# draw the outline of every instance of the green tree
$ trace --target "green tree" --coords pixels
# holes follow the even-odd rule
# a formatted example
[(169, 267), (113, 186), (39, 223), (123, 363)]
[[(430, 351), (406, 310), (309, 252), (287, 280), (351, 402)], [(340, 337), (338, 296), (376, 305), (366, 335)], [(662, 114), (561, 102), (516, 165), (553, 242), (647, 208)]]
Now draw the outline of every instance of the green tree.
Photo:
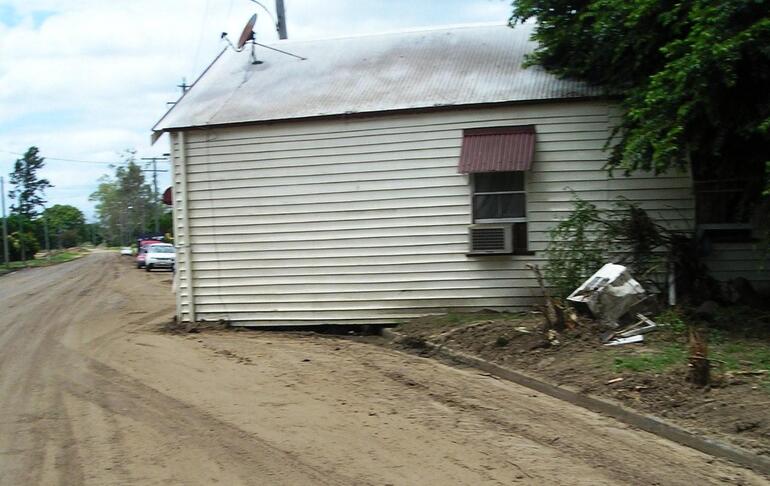
[(21, 215), (28, 219), (32, 219), (38, 215), (38, 208), (46, 203), (43, 194), (46, 188), (53, 187), (47, 179), (38, 177), (37, 172), (44, 167), (44, 158), (40, 157), (38, 147), (32, 146), (25, 153), (22, 158), (16, 160), (13, 171), (10, 175), (10, 181), (14, 188), (9, 192), (9, 196), (12, 201), (11, 212)]
[(41, 250), (39, 243), (32, 233), (15, 231), (8, 235), (9, 247), (9, 253), (10, 261), (20, 261), (33, 258), (34, 254)]
[(173, 211), (169, 209), (164, 209), (160, 216), (159, 220), (160, 232), (166, 235), (173, 235), (174, 231), (173, 220)]
[[(34, 255), (40, 248), (39, 241), (37, 237), (39, 228), (37, 222), (17, 213), (12, 213), (7, 217), (8, 237), (11, 261), (20, 260), (34, 259)], [(35, 244), (28, 244), (31, 240)]]
[(16, 227), (8, 225), (11, 230), (15, 229), (17, 234), (16, 239), (10, 239), (12, 245), (18, 245), (18, 259), (34, 258), (35, 252), (39, 249), (39, 245), (27, 246), (28, 236), (35, 240), (35, 235), (34, 227), (30, 227), (30, 223), (38, 213), (38, 208), (46, 202), (43, 198), (44, 190), (49, 187), (53, 187), (47, 179), (38, 177), (37, 172), (44, 167), (44, 158), (40, 157), (38, 148), (32, 145), (21, 158), (16, 160), (13, 171), (10, 175), (10, 181), (14, 188), (9, 192), (9, 196), (12, 201), (11, 214), (18, 216)]
[(613, 0), (516, 0), (511, 25), (533, 18), (537, 20), (534, 37), (539, 46), (528, 62), (538, 64), (559, 75), (573, 77), (604, 87), (608, 95), (619, 97), (624, 111), (610, 159), (610, 167), (631, 171), (639, 169), (660, 172), (676, 167), (684, 168), (692, 163), (695, 170), (710, 172), (710, 177), (728, 177), (738, 169), (761, 176), (770, 154), (770, 0), (686, 0), (679, 2), (648, 0), (639, 1)]
[(152, 211), (155, 205), (150, 187), (146, 182), (141, 167), (137, 164), (134, 151), (126, 151), (123, 157), (123, 164), (116, 167), (114, 176), (102, 178), (96, 191), (90, 195), (90, 200), (96, 202), (96, 212), (101, 226), (104, 239), (110, 244), (127, 244), (141, 234), (147, 232), (152, 222)]
[(54, 205), (44, 210), (39, 220), (41, 226), (46, 223), (48, 227), (49, 235), (52, 245), (55, 241), (65, 247), (75, 246), (81, 242), (86, 240), (85, 227), (85, 218), (82, 212), (76, 207), (69, 205)]

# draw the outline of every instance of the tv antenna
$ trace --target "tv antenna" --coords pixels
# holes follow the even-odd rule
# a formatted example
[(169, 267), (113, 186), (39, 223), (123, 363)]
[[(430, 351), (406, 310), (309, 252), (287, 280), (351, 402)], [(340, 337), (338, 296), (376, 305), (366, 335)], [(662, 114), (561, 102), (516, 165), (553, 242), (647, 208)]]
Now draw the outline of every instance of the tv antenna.
[(225, 40), (236, 52), (240, 52), (244, 50), (246, 44), (250, 44), (251, 56), (251, 63), (255, 65), (264, 63), (256, 58), (255, 46), (259, 46), (302, 60), (307, 60), (305, 58), (283, 50), (278, 49), (256, 42), (256, 35), (254, 31), (254, 27), (257, 19), (257, 14), (254, 14), (246, 24), (242, 32), (236, 45), (233, 45), (226, 32), (222, 32), (220, 37)]

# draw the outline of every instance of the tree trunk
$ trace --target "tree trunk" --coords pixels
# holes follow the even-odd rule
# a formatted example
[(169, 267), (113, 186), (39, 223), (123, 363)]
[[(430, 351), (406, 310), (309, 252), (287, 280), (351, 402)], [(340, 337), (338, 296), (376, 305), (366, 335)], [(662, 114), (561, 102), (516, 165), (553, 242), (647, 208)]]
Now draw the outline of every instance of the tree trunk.
[(699, 331), (691, 327), (689, 331), (689, 355), (688, 362), (689, 370), (688, 381), (698, 386), (704, 387), (710, 384), (710, 363), (708, 357), (708, 352), (707, 343)]

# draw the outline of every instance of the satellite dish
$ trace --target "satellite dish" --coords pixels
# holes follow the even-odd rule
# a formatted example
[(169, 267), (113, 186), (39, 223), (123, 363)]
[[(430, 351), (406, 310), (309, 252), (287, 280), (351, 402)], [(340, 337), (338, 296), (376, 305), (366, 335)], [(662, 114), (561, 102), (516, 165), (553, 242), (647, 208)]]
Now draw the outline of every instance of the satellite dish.
[(237, 49), (241, 51), (247, 42), (255, 39), (254, 29), (253, 31), (258, 16), (254, 13), (245, 26), (238, 41), (237, 45)]
[(248, 21), (243, 30), (238, 41), (237, 45), (233, 45), (226, 32), (222, 32), (220, 38), (224, 40), (237, 52), (241, 52), (247, 43), (251, 44), (251, 63), (255, 65), (262, 64), (263, 62), (256, 59), (255, 48), (256, 44), (261, 47), (294, 57), (301, 60), (306, 60), (306, 58), (269, 46), (256, 42), (256, 35), (253, 29), (256, 23), (257, 17), (255, 13)]

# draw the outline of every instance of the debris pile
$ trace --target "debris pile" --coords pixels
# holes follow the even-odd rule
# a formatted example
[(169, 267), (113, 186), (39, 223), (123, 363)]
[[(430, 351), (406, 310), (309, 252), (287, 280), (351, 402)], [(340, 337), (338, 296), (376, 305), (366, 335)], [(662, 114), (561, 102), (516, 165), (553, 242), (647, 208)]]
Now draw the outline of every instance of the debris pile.
[(610, 263), (605, 265), (568, 296), (567, 300), (579, 306), (586, 306), (592, 315), (608, 326), (614, 328), (618, 326), (617, 321), (631, 309), (642, 301), (646, 297), (646, 293), (642, 286), (632, 277), (625, 266)]
[[(633, 278), (625, 266), (616, 264), (607, 263), (566, 298), (568, 301), (577, 307), (586, 309), (595, 318), (610, 330), (601, 335), (602, 342), (609, 346), (643, 342), (645, 333), (653, 331), (657, 328), (657, 324), (640, 312), (635, 312), (649, 297), (640, 283)], [(624, 327), (619, 323), (630, 319), (631, 323)]]
[(610, 331), (602, 335), (602, 341), (607, 345), (616, 345), (640, 342), (644, 340), (643, 334), (653, 331), (657, 328), (657, 324), (643, 314), (637, 313), (636, 315), (637, 321), (630, 325), (623, 328), (624, 329)]

